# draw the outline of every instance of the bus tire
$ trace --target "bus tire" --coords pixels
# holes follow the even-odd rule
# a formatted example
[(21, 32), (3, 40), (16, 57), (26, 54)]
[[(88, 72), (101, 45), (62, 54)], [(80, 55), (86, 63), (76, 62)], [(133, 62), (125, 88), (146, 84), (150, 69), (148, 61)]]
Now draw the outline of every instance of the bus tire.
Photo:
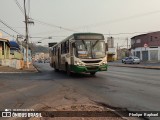
[(58, 69), (54, 69), (55, 72), (59, 72), (59, 70)]
[(97, 72), (89, 72), (91, 73), (89, 74), (94, 76), (96, 73)]
[(71, 76), (72, 72), (71, 74), (70, 68), (68, 64), (66, 64), (66, 72), (68, 76)]
[(56, 68), (55, 61), (54, 63), (54, 71), (56, 72), (60, 71)]

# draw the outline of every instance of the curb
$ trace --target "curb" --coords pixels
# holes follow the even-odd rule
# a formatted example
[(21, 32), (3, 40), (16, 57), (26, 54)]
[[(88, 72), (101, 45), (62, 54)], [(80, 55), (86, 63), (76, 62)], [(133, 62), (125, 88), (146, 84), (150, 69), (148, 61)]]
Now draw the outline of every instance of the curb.
[[(25, 73), (23, 74), (28, 73), (37, 73), (40, 71), (32, 64), (31, 68), (29, 69), (19, 69), (21, 70), (17, 69), (13, 69), (12, 67), (4, 68), (6, 70), (2, 70), (1, 69), (0, 74), (19, 74), (23, 73), (21, 74)], [(2, 65), (2, 67), (3, 67), (3, 66)], [(5, 67), (5, 66), (4, 65), (4, 67)]]
[(110, 66), (123, 67), (136, 68), (149, 69), (151, 69), (160, 70), (160, 67), (148, 66), (135, 66), (123, 65), (108, 65)]
[(26, 73), (38, 73), (36, 72), (0, 72), (0, 74), (16, 74), (23, 73), (21, 74)]
[(37, 72), (41, 72), (35, 64), (32, 64), (33, 66), (37, 71)]

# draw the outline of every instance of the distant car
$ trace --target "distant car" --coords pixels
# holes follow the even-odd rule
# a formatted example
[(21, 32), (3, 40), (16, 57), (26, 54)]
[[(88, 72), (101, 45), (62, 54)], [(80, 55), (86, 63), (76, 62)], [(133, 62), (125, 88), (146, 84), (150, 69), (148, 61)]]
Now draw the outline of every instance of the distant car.
[(40, 60), (39, 58), (38, 63), (44, 63), (44, 62), (41, 58)]
[(44, 60), (44, 63), (50, 63), (50, 61), (51, 60), (48, 59)]
[(126, 60), (127, 59), (129, 58), (127, 57), (126, 57), (122, 59), (122, 63), (124, 63)]
[(38, 62), (38, 60), (34, 60), (34, 62)]
[(140, 59), (138, 57), (134, 56), (129, 56), (131, 57), (127, 57), (129, 58), (124, 61), (125, 65), (126, 63), (129, 64), (139, 64), (140, 63)]

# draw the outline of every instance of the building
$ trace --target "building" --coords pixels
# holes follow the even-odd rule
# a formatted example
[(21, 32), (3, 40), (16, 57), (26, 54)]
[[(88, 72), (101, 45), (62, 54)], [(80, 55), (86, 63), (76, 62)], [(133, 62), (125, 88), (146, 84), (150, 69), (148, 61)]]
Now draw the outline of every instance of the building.
[(0, 65), (8, 66), (9, 65), (10, 53), (10, 45), (8, 40), (3, 38), (0, 38)]
[(117, 50), (114, 46), (114, 38), (112, 37), (108, 37), (107, 40), (108, 47), (107, 56), (107, 61), (113, 61), (117, 59)]
[(160, 61), (160, 31), (156, 32), (153, 32), (145, 34), (138, 35), (131, 38), (131, 51), (132, 55), (139, 57), (142, 61)]
[[(23, 59), (25, 63), (27, 61), (26, 56), (26, 51), (27, 53), (26, 47), (21, 45), (20, 48), (23, 55)], [(30, 48), (28, 48), (28, 62), (30, 62), (31, 64), (32, 60), (32, 52)]]
[(20, 48), (17, 42), (15, 41), (9, 41), (10, 45), (10, 53), (13, 54), (14, 54), (14, 51), (20, 51)]
[(108, 48), (107, 57), (107, 61), (111, 62), (109, 61), (115, 61), (117, 58), (117, 49), (115, 48)]
[(20, 47), (16, 41), (9, 41), (10, 45), (10, 58), (13, 59), (23, 60), (23, 55), (20, 50)]
[(114, 48), (114, 38), (113, 37), (109, 37), (107, 38), (108, 48)]
[[(27, 58), (26, 60), (26, 56), (28, 58), (28, 62), (31, 63), (32, 61), (32, 52), (30, 44), (29, 43), (28, 50), (26, 48), (26, 42), (22, 41), (18, 41), (17, 39), (18, 46), (19, 44), (20, 51), (23, 56), (23, 59), (26, 64)], [(28, 51), (28, 55), (26, 54)]]
[(15, 41), (9, 41), (8, 39), (2, 38), (2, 33), (0, 33), (0, 65), (5, 66), (14, 67), (12, 68), (21, 69), (24, 67), (23, 60), (23, 56), (20, 51), (19, 46)]

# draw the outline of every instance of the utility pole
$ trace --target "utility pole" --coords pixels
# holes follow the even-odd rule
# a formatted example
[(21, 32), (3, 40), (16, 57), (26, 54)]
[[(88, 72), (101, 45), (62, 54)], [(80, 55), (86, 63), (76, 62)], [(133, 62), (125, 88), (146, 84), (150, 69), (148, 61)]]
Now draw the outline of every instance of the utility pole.
[(128, 49), (128, 38), (126, 38), (127, 42), (127, 51)]
[(29, 68), (28, 59), (28, 42), (29, 44), (28, 35), (28, 18), (26, 12), (26, 5), (25, 7), (26, 0), (24, 0), (24, 6), (25, 20), (25, 24), (26, 32), (25, 30), (26, 34), (25, 32), (26, 36), (25, 34), (26, 44), (26, 67)]
[(117, 44), (117, 61), (118, 59), (118, 42)]
[(126, 38), (127, 42), (127, 57), (129, 57), (129, 48), (128, 41), (128, 37)]

